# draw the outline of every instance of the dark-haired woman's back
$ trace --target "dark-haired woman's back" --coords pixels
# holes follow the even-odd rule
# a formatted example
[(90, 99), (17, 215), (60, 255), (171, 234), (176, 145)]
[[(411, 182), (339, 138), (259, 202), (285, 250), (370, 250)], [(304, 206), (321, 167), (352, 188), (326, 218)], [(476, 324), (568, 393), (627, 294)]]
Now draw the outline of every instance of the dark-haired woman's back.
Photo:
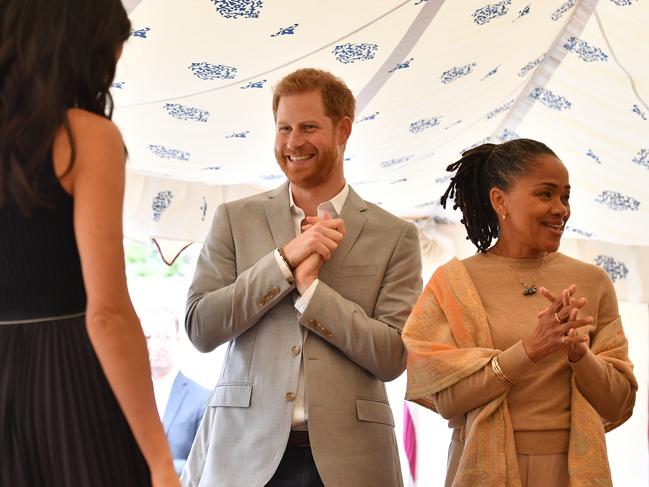
[(161, 485), (177, 485), (163, 433), (154, 407), (144, 340), (126, 290), (121, 231), (121, 201), (124, 183), (124, 150), (120, 134), (112, 122), (100, 116), (76, 109), (67, 112), (76, 147), (76, 159), (71, 171), (64, 175), (72, 148), (63, 129), (55, 136), (52, 159), (45, 166), (40, 188), (49, 187), (47, 203), (27, 213), (8, 201), (0, 210), (1, 262), (5, 265), (0, 282), (0, 470), (0, 485), (43, 486), (150, 486), (152, 476), (142, 453), (146, 453), (155, 480)]

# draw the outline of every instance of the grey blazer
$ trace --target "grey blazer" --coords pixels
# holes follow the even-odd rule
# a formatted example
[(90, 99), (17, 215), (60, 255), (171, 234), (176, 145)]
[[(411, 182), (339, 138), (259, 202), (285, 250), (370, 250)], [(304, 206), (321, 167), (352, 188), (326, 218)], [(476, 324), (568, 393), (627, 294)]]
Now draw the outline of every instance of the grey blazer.
[[(272, 252), (295, 237), (290, 214), (287, 182), (275, 190), (222, 205), (216, 211), (211, 229), (201, 252), (187, 302), (186, 329), (194, 346), (205, 353), (226, 342), (230, 342), (219, 380), (208, 401), (207, 408), (181, 478), (186, 487), (261, 487), (270, 480), (284, 453), (291, 426), (293, 395), (297, 388), (301, 356), (304, 360), (310, 441), (317, 468), (326, 487), (401, 487), (402, 481), (392, 415), (383, 382), (397, 378), (405, 369), (406, 353), (399, 334), (421, 290), (421, 259), (417, 227), (365, 202), (351, 189), (342, 211), (347, 234), (329, 261), (321, 268), (319, 285), (302, 315), (294, 309), (295, 287), (284, 278)], [(310, 331), (302, 348), (301, 325)]]

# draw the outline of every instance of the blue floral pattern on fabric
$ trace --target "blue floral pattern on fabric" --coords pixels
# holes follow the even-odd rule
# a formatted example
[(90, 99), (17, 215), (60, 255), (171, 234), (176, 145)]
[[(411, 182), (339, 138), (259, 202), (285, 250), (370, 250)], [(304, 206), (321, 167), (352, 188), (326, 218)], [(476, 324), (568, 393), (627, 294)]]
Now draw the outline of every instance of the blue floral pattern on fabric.
[(479, 140), (471, 145), (464, 148), (460, 151), (460, 154), (464, 154), (466, 152), (470, 150), (486, 143), (490, 142), (490, 138), (488, 137)]
[(270, 35), (270, 37), (275, 37), (287, 35), (294, 35), (295, 33), (295, 28), (299, 26), (299, 23), (295, 23), (290, 26), (285, 27), (281, 27), (276, 33)]
[(498, 65), (487, 73), (481, 80), (482, 81), (487, 78), (492, 76), (496, 74), (500, 66), (501, 65)]
[(415, 208), (423, 208), (437, 205), (438, 203), (438, 202), (434, 200), (432, 201), (426, 201), (415, 205)]
[(411, 123), (409, 128), (409, 132), (414, 134), (419, 133), (429, 128), (436, 126), (440, 123), (440, 117), (434, 117), (426, 119), (421, 119), (417, 121)]
[(511, 0), (504, 0), (497, 3), (489, 4), (474, 11), (472, 15), (474, 22), (479, 25), (484, 25), (496, 18), (506, 15), (511, 4)]
[(633, 4), (633, 3), (638, 0), (609, 0), (613, 3), (618, 6), (629, 6)]
[(521, 18), (522, 17), (529, 15), (531, 10), (531, 5), (529, 4), (522, 9), (518, 12), (518, 15), (515, 20), (511, 22), (513, 22)]
[(345, 44), (337, 45), (332, 52), (335, 56), (336, 60), (344, 64), (354, 63), (358, 61), (373, 60), (379, 45), (370, 43), (356, 43), (358, 44), (349, 43)]
[(552, 20), (555, 21), (559, 20), (563, 15), (563, 14), (575, 5), (577, 0), (568, 0), (565, 2), (559, 7), (555, 10), (551, 16)]
[(368, 121), (375, 120), (379, 114), (379, 112), (378, 111), (363, 117), (356, 121), (355, 123), (360, 123)]
[(204, 122), (208, 122), (209, 113), (208, 111), (198, 108), (186, 106), (179, 104), (165, 103), (164, 108), (168, 114), (174, 118), (181, 120)]
[(268, 175), (264, 175), (260, 176), (261, 179), (266, 181), (270, 181), (283, 178), (284, 177), (286, 177), (282, 174), (272, 174)]
[(389, 184), (393, 185), (396, 184), (406, 182), (409, 180), (406, 178), (401, 178), (390, 182)]
[(598, 48), (591, 45), (585, 41), (573, 36), (568, 39), (564, 45), (564, 48), (576, 54), (581, 59), (586, 62), (604, 61), (608, 61), (608, 55)]
[(567, 225), (565, 228), (566, 231), (588, 238), (592, 238), (594, 233), (587, 231)]
[(231, 134), (225, 137), (226, 138), (247, 138), (247, 137), (250, 132), (251, 131), (242, 131), (240, 132), (234, 132)]
[(643, 120), (648, 120), (647, 114), (641, 110), (641, 108), (636, 104), (634, 104), (632, 109), (633, 113), (635, 113), (639, 115)]
[(221, 169), (221, 166), (214, 165), (212, 166), (208, 166), (201, 168), (201, 170), (206, 171), (217, 171)]
[(241, 87), (241, 89), (256, 89), (263, 88), (265, 83), (268, 81), (264, 79), (258, 81), (252, 82), (248, 82), (248, 84), (244, 86)]
[(643, 148), (638, 153), (632, 160), (632, 162), (639, 165), (644, 167), (645, 169), (649, 169), (649, 149)]
[(444, 126), (444, 130), (447, 130), (463, 122), (461, 121), (463, 120), (457, 120), (445, 127)]
[(596, 154), (589, 148), (586, 153), (586, 155), (594, 160), (599, 164), (601, 164), (602, 163), (600, 157)]
[(208, 208), (207, 200), (206, 200), (205, 196), (202, 196), (202, 203), (200, 207), (201, 213), (201, 221), (205, 221), (206, 216)]
[(571, 109), (572, 103), (564, 97), (553, 93), (549, 90), (538, 87), (533, 89), (531, 93), (528, 96), (533, 99), (539, 101), (549, 108), (559, 111)]
[(409, 58), (409, 59), (403, 62), (398, 64), (387, 72), (391, 73), (401, 69), (405, 69), (410, 67), (410, 63), (415, 59), (413, 58)]
[(258, 18), (263, 4), (263, 0), (210, 0), (215, 4), (217, 12), (222, 16), (229, 19), (248, 18)]
[(514, 99), (513, 99), (501, 106), (494, 109), (487, 113), (486, 117), (488, 120), (498, 115), (503, 112), (505, 112), (510, 109), (513, 105), (515, 101)]
[(454, 67), (442, 73), (440, 79), (443, 84), (447, 84), (471, 73), (476, 66), (475, 62), (462, 66)]
[(615, 191), (606, 190), (602, 192), (596, 197), (595, 201), (602, 204), (615, 211), (639, 211), (640, 202), (634, 198), (627, 196)]
[(132, 37), (147, 38), (147, 33), (151, 30), (149, 27), (145, 27), (137, 30), (131, 30), (131, 34), (130, 34)]
[(521, 138), (517, 132), (505, 128), (500, 135), (500, 138), (504, 141), (508, 141), (512, 140), (519, 139)]
[(148, 149), (155, 155), (160, 158), (165, 159), (174, 159), (186, 161), (190, 159), (191, 154), (188, 152), (173, 148), (169, 148), (161, 145), (156, 145), (152, 144), (148, 145)]
[(541, 63), (545, 56), (544, 54), (529, 62), (519, 70), (518, 75), (519, 77), (523, 77)]
[(126, 83), (127, 82), (113, 82), (111, 85), (112, 88), (120, 89), (124, 89), (123, 88)]
[(623, 279), (627, 277), (629, 271), (627, 267), (624, 262), (615, 260), (613, 257), (604, 255), (598, 255), (594, 260), (597, 265), (603, 269), (609, 276), (613, 282)]
[(378, 165), (383, 169), (385, 169), (398, 165), (403, 164), (413, 158), (409, 155), (407, 156), (402, 156), (404, 157), (390, 159), (382, 162)]
[(195, 76), (203, 80), (226, 79), (234, 79), (237, 72), (237, 68), (231, 66), (215, 64), (211, 64), (206, 62), (194, 62), (189, 67)]
[(153, 219), (155, 222), (159, 222), (161, 218), (163, 212), (170, 206), (173, 195), (171, 191), (159, 191), (154, 197), (152, 203)]

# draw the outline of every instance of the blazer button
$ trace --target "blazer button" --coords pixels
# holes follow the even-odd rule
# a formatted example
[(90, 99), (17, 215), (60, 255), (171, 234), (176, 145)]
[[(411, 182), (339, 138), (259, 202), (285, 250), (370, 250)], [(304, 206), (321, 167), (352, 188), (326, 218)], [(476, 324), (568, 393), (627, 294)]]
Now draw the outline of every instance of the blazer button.
[(257, 303), (259, 307), (263, 307), (266, 303), (266, 301), (262, 298), (257, 301)]
[(277, 295), (280, 291), (281, 290), (277, 287), (273, 287), (271, 291), (271, 294), (273, 297)]
[(287, 401), (293, 401), (295, 398), (294, 394), (291, 392), (287, 392), (285, 395), (286, 402)]
[(317, 323), (315, 319), (310, 319), (309, 322), (309, 324), (314, 325), (318, 324)]
[(292, 353), (297, 356), (298, 355), (300, 354), (300, 347), (298, 346), (293, 346), (291, 349)]

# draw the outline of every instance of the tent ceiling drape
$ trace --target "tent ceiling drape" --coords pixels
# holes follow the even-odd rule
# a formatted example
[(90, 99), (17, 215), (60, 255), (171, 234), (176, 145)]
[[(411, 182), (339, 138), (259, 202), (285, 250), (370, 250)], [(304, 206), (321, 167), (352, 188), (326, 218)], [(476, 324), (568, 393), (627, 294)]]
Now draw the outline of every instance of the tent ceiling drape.
[(171, 250), (204, 238), (214, 209), (221, 202), (276, 186), (284, 179), (272, 153), (274, 127), (270, 105), (272, 84), (295, 68), (311, 66), (330, 70), (348, 83), (358, 100), (358, 110), (345, 161), (346, 178), (362, 196), (403, 217), (417, 219), (425, 236), (441, 242), (435, 249), (440, 258), (465, 248), (456, 213), (440, 208), (439, 198), (449, 180), (444, 168), (465, 149), (485, 141), (501, 141), (520, 136), (543, 140), (557, 152), (571, 172), (573, 214), (565, 237), (574, 253), (607, 269), (625, 299), (649, 302), (649, 210), (646, 195), (649, 179), (649, 2), (638, 0), (464, 0), (386, 0), (273, 2), (269, 0), (127, 0), (134, 29), (120, 62), (112, 91), (116, 106), (114, 118), (122, 130), (130, 154), (125, 212), (126, 234), (134, 239), (164, 238)]

